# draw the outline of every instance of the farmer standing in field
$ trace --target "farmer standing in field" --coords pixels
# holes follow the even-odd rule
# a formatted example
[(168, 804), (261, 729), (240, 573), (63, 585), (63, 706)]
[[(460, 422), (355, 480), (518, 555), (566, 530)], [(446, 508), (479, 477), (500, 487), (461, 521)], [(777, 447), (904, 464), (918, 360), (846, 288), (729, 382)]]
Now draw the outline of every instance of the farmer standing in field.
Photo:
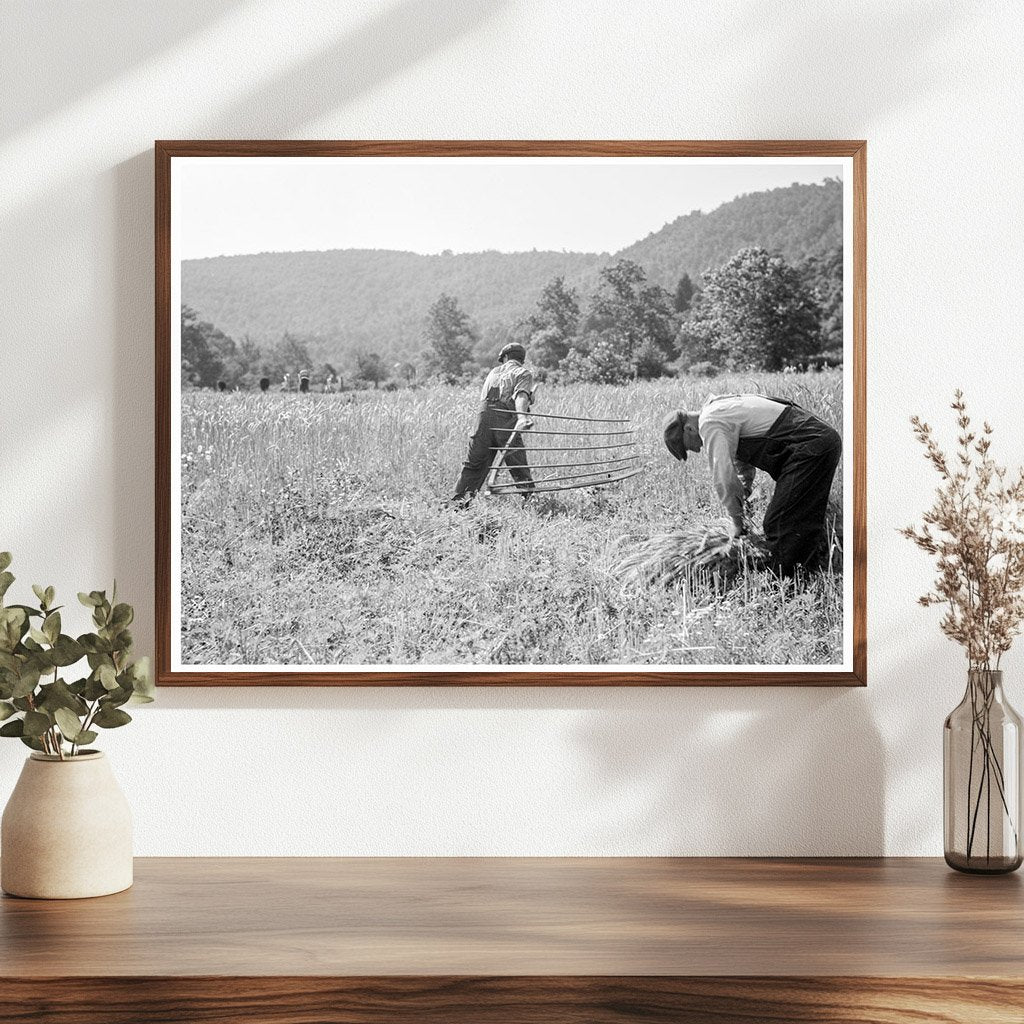
[(699, 413), (679, 409), (664, 421), (664, 443), (677, 460), (686, 460), (688, 451), (698, 452), (707, 447), (713, 485), (731, 521), (735, 537), (745, 533), (744, 505), (752, 490), (756, 469), (766, 472), (776, 481), (775, 491), (764, 518), (763, 528), (770, 554), (770, 566), (783, 575), (792, 576), (800, 566), (812, 571), (823, 567), (827, 558), (825, 520), (832, 481), (841, 455), (841, 436), (829, 425), (789, 400), (750, 394), (708, 396)]
[(534, 389), (533, 373), (525, 367), (526, 352), (523, 344), (511, 343), (501, 349), (496, 366), (489, 372), (481, 390), (481, 406), (475, 430), (471, 436), (468, 451), (451, 502), (464, 507), (483, 485), (495, 457), (508, 445), (502, 464), (509, 467), (512, 479), (526, 490), (533, 489), (532, 476), (528, 466), (522, 432), (534, 426), (528, 415)]

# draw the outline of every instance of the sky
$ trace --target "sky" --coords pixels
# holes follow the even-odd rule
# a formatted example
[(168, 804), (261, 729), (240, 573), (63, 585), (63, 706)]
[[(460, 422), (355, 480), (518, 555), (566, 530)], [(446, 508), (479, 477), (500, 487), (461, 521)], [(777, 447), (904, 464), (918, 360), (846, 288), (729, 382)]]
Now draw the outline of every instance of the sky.
[(422, 158), (362, 158), (174, 158), (172, 207), (178, 258), (184, 259), (253, 253), (354, 248), (403, 250), (419, 253), (546, 250), (614, 253), (679, 217), (696, 209), (707, 212), (744, 193), (843, 176), (841, 160), (831, 163), (815, 158), (706, 159)]

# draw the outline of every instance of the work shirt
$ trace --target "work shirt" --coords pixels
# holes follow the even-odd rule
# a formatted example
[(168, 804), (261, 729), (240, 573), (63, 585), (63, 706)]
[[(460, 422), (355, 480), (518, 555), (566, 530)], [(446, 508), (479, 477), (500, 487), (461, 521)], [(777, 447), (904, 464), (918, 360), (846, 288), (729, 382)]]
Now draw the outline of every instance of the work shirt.
[(708, 455), (714, 489), (730, 517), (736, 522), (742, 522), (743, 503), (752, 488), (755, 468), (736, 459), (737, 449), (741, 437), (750, 438), (764, 437), (785, 409), (785, 405), (762, 396), (732, 394), (734, 395), (709, 396), (702, 407), (698, 420), (698, 430)]
[(515, 359), (507, 359), (490, 371), (482, 387), (481, 396), (482, 401), (509, 409), (514, 409), (516, 395), (523, 393), (532, 396), (534, 388), (533, 374)]

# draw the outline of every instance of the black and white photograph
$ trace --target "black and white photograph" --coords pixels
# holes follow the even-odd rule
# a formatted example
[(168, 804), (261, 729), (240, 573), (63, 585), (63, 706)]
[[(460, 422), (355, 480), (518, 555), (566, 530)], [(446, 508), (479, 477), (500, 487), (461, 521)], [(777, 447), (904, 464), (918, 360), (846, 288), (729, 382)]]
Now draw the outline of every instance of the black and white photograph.
[(674, 674), (676, 682), (754, 671), (769, 684), (773, 674), (851, 673), (854, 643), (853, 159), (819, 154), (806, 156), (172, 155), (169, 182), (169, 479), (167, 599), (170, 673), (358, 673), (366, 681), (496, 673)]

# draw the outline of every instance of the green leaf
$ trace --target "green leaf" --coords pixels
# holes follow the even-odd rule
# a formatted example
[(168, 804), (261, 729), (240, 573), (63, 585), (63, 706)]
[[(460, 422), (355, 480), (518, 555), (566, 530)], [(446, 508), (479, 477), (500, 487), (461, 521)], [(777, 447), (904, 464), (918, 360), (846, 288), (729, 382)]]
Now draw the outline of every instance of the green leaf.
[(12, 698), (24, 698), (30, 696), (35, 690), (39, 682), (40, 676), (40, 671), (38, 667), (26, 666), (22, 671), (18, 681), (13, 688), (12, 693)]
[(36, 644), (43, 645), (48, 645), (50, 642), (49, 637), (39, 629), (35, 627), (30, 627), (29, 631), (29, 635)]
[(118, 688), (118, 684), (115, 671), (112, 665), (102, 664), (96, 671), (96, 676), (106, 690), (111, 691)]
[(61, 618), (59, 612), (54, 611), (47, 616), (42, 625), (41, 630), (51, 644), (56, 643), (61, 631)]
[(80, 603), (87, 607), (94, 607), (99, 603), (98, 598), (95, 592), (88, 594), (81, 592), (79, 592), (77, 596)]
[(24, 611), (17, 607), (11, 607), (0, 610), (0, 648), (11, 653), (20, 641), (27, 628), (28, 617)]
[(2, 551), (0, 554), (0, 571), (6, 570), (10, 566), (12, 559), (11, 553), (7, 551)]
[(53, 665), (60, 667), (66, 667), (74, 664), (81, 660), (86, 654), (85, 650), (78, 642), (68, 635), (61, 634), (58, 638), (51, 653)]
[(0, 572), (0, 599), (2, 599), (13, 582), (15, 578), (11, 573), (4, 571)]
[[(131, 715), (119, 708), (103, 705), (95, 716), (92, 723), (101, 728), (108, 729), (116, 728), (127, 724), (132, 721)], [(2, 727), (0, 727), (0, 734), (2, 734)]]
[(32, 617), (43, 618), (44, 616), (42, 612), (35, 607), (19, 604), (12, 604), (7, 606), (9, 608), (17, 608), (22, 610), (27, 617)]
[(79, 742), (79, 736), (82, 731), (82, 722), (76, 714), (67, 708), (61, 707), (54, 712), (54, 716), (56, 723), (64, 737), (72, 742)]
[(7, 701), (0, 701), (0, 721), (4, 721), (17, 713), (17, 709), (12, 704)]
[(94, 675), (90, 675), (86, 681), (84, 690), (82, 695), (86, 701), (94, 701), (106, 695), (107, 691), (98, 678)]
[(105, 706), (119, 707), (129, 702), (133, 694), (133, 691), (130, 682), (111, 691), (107, 692), (101, 703)]
[(52, 609), (53, 602), (55, 599), (55, 588), (52, 586), (47, 586), (44, 595), (46, 607)]
[(20, 674), (21, 662), (14, 654), (7, 652), (0, 651), (0, 670), (11, 672), (15, 674)]
[(24, 735), (24, 723), (23, 719), (19, 718), (5, 723), (0, 728), (0, 737), (20, 737)]
[[(45, 752), (45, 748), (39, 738), (29, 737), (22, 735), (20, 738), (22, 743), (23, 743), (35, 751)], [(2, 734), (2, 729), (0, 729), (0, 734)]]
[(25, 712), (34, 709), (34, 705), (30, 697), (16, 697), (11, 699), (11, 702), (17, 710)]
[(97, 732), (90, 730), (86, 730), (79, 733), (78, 737), (75, 741), (79, 746), (93, 742), (97, 738), (98, 734)]
[(37, 709), (54, 712), (59, 708), (67, 709), (79, 717), (84, 717), (88, 711), (88, 705), (77, 695), (73, 691), (63, 679), (58, 679), (52, 683), (41, 686), (39, 697), (36, 702)]
[(46, 607), (46, 600), (45, 598), (46, 592), (45, 588), (34, 583), (31, 588), (42, 606)]
[[(109, 654), (112, 649), (110, 642), (105, 638), (99, 636), (93, 633), (84, 634), (78, 638), (78, 642), (83, 649), (91, 654)], [(96, 667), (90, 659), (90, 666), (94, 668)]]
[(24, 723), (24, 735), (31, 737), (40, 737), (48, 731), (52, 724), (49, 715), (36, 711), (30, 711), (25, 714)]
[(131, 624), (134, 618), (134, 612), (132, 606), (126, 603), (121, 603), (114, 606), (111, 616), (110, 625), (119, 629), (123, 628)]
[(26, 610), (20, 606), (14, 605), (0, 610), (0, 620), (8, 624), (17, 626), (19, 629), (26, 621), (28, 617)]

